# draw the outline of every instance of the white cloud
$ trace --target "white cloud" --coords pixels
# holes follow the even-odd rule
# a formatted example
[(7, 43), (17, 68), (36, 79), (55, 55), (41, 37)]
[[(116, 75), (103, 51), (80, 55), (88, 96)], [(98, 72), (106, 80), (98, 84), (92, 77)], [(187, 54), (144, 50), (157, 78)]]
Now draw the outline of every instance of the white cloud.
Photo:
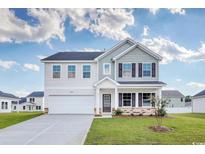
[(27, 96), (29, 93), (28, 91), (24, 90), (18, 90), (20, 91), (15, 91), (14, 93), (16, 96), (23, 97)]
[(43, 59), (47, 57), (48, 56), (40, 55), (35, 56), (39, 59)]
[(134, 20), (133, 11), (130, 9), (28, 9), (27, 11), (29, 16), (35, 18), (38, 22), (34, 24), (30, 24), (26, 21), (16, 16), (14, 11), (7, 9), (0, 9), (0, 21), (4, 21), (0, 25), (0, 42), (14, 42), (18, 43), (25, 42), (46, 42), (52, 49), (52, 45), (50, 44), (50, 40), (56, 38), (60, 39), (61, 41), (65, 41), (65, 34), (64, 36), (65, 25), (64, 25), (67, 18), (69, 18), (71, 23), (76, 31), (88, 30), (89, 31), (97, 36), (107, 37), (116, 40), (120, 40), (126, 37), (130, 37), (130, 35), (125, 29), (129, 26), (134, 26)]
[(84, 48), (79, 51), (82, 51), (88, 52), (97, 51), (102, 51), (100, 49), (90, 48)]
[[(185, 9), (179, 8), (167, 8), (168, 11), (169, 9), (170, 13), (175, 14), (185, 15), (186, 13)], [(148, 11), (154, 15), (156, 15), (158, 11), (159, 13), (160, 9), (158, 8), (150, 8), (147, 10), (150, 10)]]
[(143, 36), (148, 36), (150, 31), (150, 29), (146, 24), (143, 29), (142, 37)]
[(185, 15), (186, 13), (185, 9), (179, 8), (168, 8), (168, 9), (172, 14), (176, 14)]
[(177, 78), (176, 81), (177, 82), (181, 82), (183, 80), (181, 78)]
[(195, 82), (191, 82), (187, 83), (187, 86), (189, 86), (193, 88), (205, 88), (205, 83)]
[(9, 69), (13, 66), (17, 64), (17, 62), (15, 61), (6, 61), (0, 60), (0, 67), (4, 68), (5, 69)]
[(184, 47), (179, 45), (171, 40), (160, 37), (156, 37), (152, 38), (143, 38), (141, 42), (146, 46), (155, 52), (156, 52), (162, 56), (163, 57), (162, 64), (166, 64), (172, 62), (173, 60), (177, 60), (183, 62), (189, 62), (189, 63), (201, 61), (205, 62), (205, 44), (202, 43), (200, 48), (194, 51), (195, 50), (188, 49)]
[(153, 14), (154, 15), (161, 9), (157, 8), (149, 8), (149, 10), (148, 8), (149, 12)]
[(24, 64), (24, 68), (27, 70), (36, 71), (37, 73), (40, 69), (40, 67), (38, 65), (34, 64)]

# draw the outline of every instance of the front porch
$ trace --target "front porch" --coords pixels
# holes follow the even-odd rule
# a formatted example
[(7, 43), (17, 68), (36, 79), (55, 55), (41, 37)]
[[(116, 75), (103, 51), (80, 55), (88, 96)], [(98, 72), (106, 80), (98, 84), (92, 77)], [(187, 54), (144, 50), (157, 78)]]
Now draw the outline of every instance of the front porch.
[(161, 98), (161, 86), (136, 86), (126, 86), (126, 87), (119, 84), (114, 81), (114, 83), (108, 80), (96, 86), (96, 96), (95, 111), (95, 115), (101, 115), (99, 116), (108, 115), (113, 115), (115, 110), (119, 109), (123, 111), (122, 115), (154, 115), (154, 108), (151, 103), (151, 98), (152, 96)]

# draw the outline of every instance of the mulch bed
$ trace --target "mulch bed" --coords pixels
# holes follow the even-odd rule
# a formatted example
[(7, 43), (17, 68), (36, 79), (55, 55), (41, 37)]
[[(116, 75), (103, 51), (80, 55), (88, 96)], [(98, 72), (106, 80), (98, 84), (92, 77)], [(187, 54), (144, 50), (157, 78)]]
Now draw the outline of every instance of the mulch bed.
[(164, 133), (169, 132), (173, 129), (171, 129), (165, 126), (152, 126), (150, 127), (149, 127), (152, 131), (157, 132)]

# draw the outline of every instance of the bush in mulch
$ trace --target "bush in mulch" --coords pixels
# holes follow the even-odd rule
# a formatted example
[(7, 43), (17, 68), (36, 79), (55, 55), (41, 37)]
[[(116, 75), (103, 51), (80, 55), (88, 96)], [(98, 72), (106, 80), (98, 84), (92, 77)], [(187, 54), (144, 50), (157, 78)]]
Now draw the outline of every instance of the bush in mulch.
[(157, 132), (166, 133), (164, 132), (169, 132), (173, 129), (171, 129), (165, 126), (153, 126), (149, 127), (152, 131)]

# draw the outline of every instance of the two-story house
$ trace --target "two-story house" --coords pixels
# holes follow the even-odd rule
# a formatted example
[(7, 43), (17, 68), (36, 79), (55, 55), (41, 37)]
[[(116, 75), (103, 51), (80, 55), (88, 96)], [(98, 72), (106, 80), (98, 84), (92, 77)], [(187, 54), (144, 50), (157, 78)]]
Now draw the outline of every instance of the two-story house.
[(112, 114), (112, 111), (120, 108), (126, 112), (132, 109), (138, 109), (144, 112), (153, 108), (150, 100), (151, 96), (161, 97), (161, 89), (165, 84), (159, 80), (159, 62), (162, 58), (161, 56), (145, 47), (145, 46), (131, 39), (127, 38), (105, 52), (60, 52), (50, 56), (42, 60), (45, 65), (45, 101), (48, 105), (49, 110), (49, 114), (84, 114), (107, 115)]

